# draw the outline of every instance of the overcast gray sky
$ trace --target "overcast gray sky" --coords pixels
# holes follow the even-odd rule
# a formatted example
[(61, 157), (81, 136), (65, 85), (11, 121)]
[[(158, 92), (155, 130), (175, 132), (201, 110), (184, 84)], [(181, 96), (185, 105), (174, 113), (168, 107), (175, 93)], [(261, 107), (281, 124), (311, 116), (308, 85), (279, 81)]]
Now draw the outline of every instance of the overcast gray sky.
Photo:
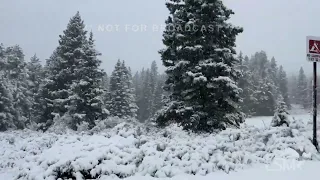
[[(162, 31), (153, 28), (163, 25), (168, 13), (163, 0), (72, 0), (0, 0), (0, 41), (7, 46), (17, 44), (22, 47), (27, 59), (35, 53), (43, 60), (48, 58), (58, 43), (58, 37), (66, 27), (69, 20), (78, 10), (87, 25), (88, 30), (92, 29), (95, 36), (97, 48), (102, 54), (103, 68), (110, 72), (119, 58), (125, 60), (133, 71), (149, 66), (154, 59), (161, 65), (158, 50), (162, 48)], [(249, 56), (257, 51), (265, 50), (270, 57), (274, 56), (279, 64), (283, 65), (288, 72), (297, 72), (300, 66), (311, 72), (312, 67), (311, 63), (306, 61), (305, 54), (305, 39), (307, 35), (320, 36), (320, 25), (317, 21), (318, 9), (320, 1), (316, 0), (303, 1), (299, 0), (224, 0), (226, 5), (237, 13), (230, 20), (236, 25), (243, 26), (244, 32), (237, 38), (237, 49)], [(135, 25), (147, 25), (146, 31), (140, 28), (136, 33)]]

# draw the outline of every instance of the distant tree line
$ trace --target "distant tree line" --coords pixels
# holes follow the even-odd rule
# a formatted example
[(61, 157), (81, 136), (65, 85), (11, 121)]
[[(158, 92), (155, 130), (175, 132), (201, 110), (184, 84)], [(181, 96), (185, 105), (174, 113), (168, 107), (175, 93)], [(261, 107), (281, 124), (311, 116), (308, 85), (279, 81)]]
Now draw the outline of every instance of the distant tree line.
[(242, 73), (239, 82), (239, 86), (242, 90), (241, 94), (243, 101), (239, 104), (244, 112), (249, 115), (264, 116), (269, 116), (273, 114), (277, 105), (278, 99), (283, 99), (286, 105), (290, 108), (291, 104), (288, 92), (288, 80), (287, 75), (282, 66), (278, 66), (276, 61), (274, 57), (268, 60), (267, 54), (263, 51), (256, 53), (249, 58), (248, 56), (244, 56), (241, 52), (238, 57), (239, 61), (239, 68)]

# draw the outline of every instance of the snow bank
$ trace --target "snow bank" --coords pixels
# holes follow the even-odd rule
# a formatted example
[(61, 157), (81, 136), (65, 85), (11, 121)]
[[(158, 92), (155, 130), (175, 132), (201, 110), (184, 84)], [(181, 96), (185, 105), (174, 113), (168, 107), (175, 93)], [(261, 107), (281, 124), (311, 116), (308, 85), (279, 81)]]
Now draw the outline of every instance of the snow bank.
[(283, 127), (263, 129), (248, 126), (241, 129), (228, 129), (217, 134), (196, 134), (183, 131), (178, 126), (171, 126), (163, 130), (159, 130), (152, 127), (139, 127), (123, 123), (113, 128), (95, 134), (71, 132), (67, 134), (43, 133), (28, 131), (19, 131), (0, 133), (0, 142), (2, 146), (0, 150), (0, 173), (14, 172), (16, 179), (31, 180), (49, 180), (74, 178), (78, 180), (91, 179), (125, 178), (135, 176), (156, 177), (154, 178), (176, 177), (184, 175), (206, 175), (217, 171), (221, 171), (229, 173), (247, 167), (258, 164), (270, 164), (275, 159), (283, 158), (290, 160), (318, 160), (318, 155), (311, 142), (311, 124), (296, 121), (291, 123), (290, 127)]

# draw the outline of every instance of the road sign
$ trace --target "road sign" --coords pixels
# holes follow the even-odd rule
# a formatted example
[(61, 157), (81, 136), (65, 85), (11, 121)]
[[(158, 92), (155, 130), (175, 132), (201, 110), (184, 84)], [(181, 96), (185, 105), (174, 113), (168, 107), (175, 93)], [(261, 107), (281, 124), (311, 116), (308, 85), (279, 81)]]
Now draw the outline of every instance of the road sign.
[(313, 86), (313, 143), (317, 150), (319, 151), (318, 147), (317, 134), (317, 62), (320, 62), (320, 37), (308, 36), (307, 37), (307, 41), (306, 46), (307, 51), (306, 52), (307, 56), (307, 60), (313, 62)]
[(309, 61), (316, 62), (320, 62), (320, 37), (308, 36), (307, 37), (307, 41), (306, 46), (307, 44), (306, 50), (307, 60)]

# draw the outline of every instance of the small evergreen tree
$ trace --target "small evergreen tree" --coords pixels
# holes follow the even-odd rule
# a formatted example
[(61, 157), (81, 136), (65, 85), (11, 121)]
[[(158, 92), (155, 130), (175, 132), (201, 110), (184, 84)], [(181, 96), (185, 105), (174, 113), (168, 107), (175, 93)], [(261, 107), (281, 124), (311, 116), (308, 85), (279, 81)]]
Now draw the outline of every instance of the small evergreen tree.
[(271, 123), (271, 126), (274, 127), (282, 126), (284, 124), (288, 126), (289, 128), (289, 119), (288, 117), (289, 113), (288, 113), (286, 104), (282, 96), (280, 96), (278, 100), (276, 112), (275, 113)]

